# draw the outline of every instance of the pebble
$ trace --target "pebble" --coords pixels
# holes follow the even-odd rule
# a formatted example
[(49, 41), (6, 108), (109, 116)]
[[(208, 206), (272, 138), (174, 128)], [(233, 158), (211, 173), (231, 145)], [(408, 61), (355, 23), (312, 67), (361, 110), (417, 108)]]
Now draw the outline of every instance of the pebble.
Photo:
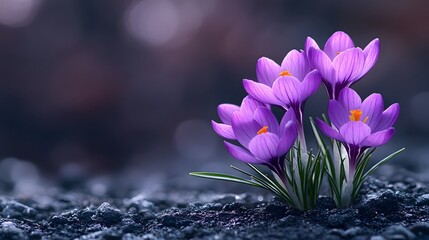
[(237, 210), (243, 205), (240, 203), (235, 202), (233, 203), (224, 205), (222, 209), (222, 211), (232, 211)]
[(400, 210), (401, 206), (400, 201), (404, 199), (403, 193), (398, 192), (398, 193), (394, 192), (391, 190), (387, 190), (380, 194), (376, 195), (376, 196), (366, 200), (364, 200), (356, 206), (360, 213), (369, 215), (373, 215), (381, 213), (386, 214), (396, 214)]
[(286, 209), (286, 205), (284, 205), (270, 204), (265, 207), (266, 212), (270, 214), (280, 216), (285, 215)]
[(326, 196), (321, 196), (318, 198), (317, 207), (319, 209), (334, 209), (336, 207), (335, 204), (334, 200), (330, 197)]
[(25, 218), (32, 218), (36, 216), (37, 212), (36, 210), (30, 207), (20, 203), (13, 200), (5, 200), (7, 201), (2, 201), (1, 204), (0, 204), (3, 210), (1, 212), (1, 216), (7, 218), (18, 218), (16, 219)]
[(387, 239), (406, 239), (404, 240), (415, 239), (416, 237), (416, 235), (412, 232), (403, 226), (401, 225), (393, 225), (389, 227), (384, 231), (383, 236)]
[(429, 223), (425, 222), (420, 222), (422, 223), (417, 223), (411, 226), (410, 228), (411, 232), (412, 232), (417, 235), (429, 235)]
[(385, 238), (383, 236), (379, 235), (374, 235), (376, 236), (371, 236), (370, 240), (385, 240)]
[[(83, 240), (96, 239), (123, 239), (127, 240), (146, 239), (264, 239), (328, 239), (332, 240), (349, 239), (391, 240), (396, 239), (429, 239), (429, 222), (420, 222), (427, 220), (429, 208), (416, 205), (416, 203), (428, 197), (429, 193), (426, 183), (412, 183), (416, 186), (421, 185), (418, 192), (407, 183), (394, 182), (386, 180), (380, 181), (370, 176), (365, 183), (359, 196), (354, 205), (344, 208), (336, 208), (331, 197), (321, 196), (316, 209), (305, 212), (293, 209), (277, 198), (265, 197), (259, 200), (260, 194), (247, 193), (243, 195), (206, 193), (210, 197), (203, 201), (197, 191), (190, 192), (170, 189), (172, 197), (167, 195), (153, 196), (140, 195), (131, 199), (109, 196), (102, 197), (76, 191), (67, 191), (59, 190), (47, 197), (47, 201), (42, 209), (36, 195), (20, 201), (0, 197), (0, 239), (79, 239)], [(408, 228), (400, 225), (391, 225), (402, 223), (407, 224)], [(114, 202), (115, 206), (109, 204), (106, 200)]]
[(181, 218), (171, 215), (166, 214), (166, 215), (161, 216), (159, 221), (165, 226), (175, 228), (179, 228), (183, 227), (188, 226), (192, 223), (192, 221), (185, 219)]
[(360, 235), (364, 235), (368, 232), (366, 230), (360, 227), (353, 227), (348, 229), (342, 233), (342, 237), (345, 238), (349, 239)]
[(130, 199), (126, 199), (123, 201), (126, 207), (127, 206), (129, 208), (134, 207), (140, 210), (141, 209), (145, 209), (156, 210), (156, 207), (154, 203), (146, 199), (145, 200), (146, 196), (144, 194), (140, 194)]
[(121, 221), (122, 217), (121, 211), (110, 206), (110, 204), (106, 202), (103, 202), (95, 211), (94, 215), (91, 218), (92, 220), (101, 222), (102, 223), (107, 224), (109, 225), (117, 223)]
[(355, 217), (353, 212), (349, 210), (345, 210), (338, 213), (335, 213), (328, 216), (327, 221), (327, 225), (330, 227), (340, 228), (345, 227), (352, 225), (353, 221)]
[(219, 203), (223, 205), (227, 204), (231, 204), (236, 202), (236, 198), (238, 198), (234, 195), (235, 196), (230, 195), (226, 195), (222, 197), (213, 201), (215, 203)]
[(0, 227), (0, 239), (20, 240), (23, 239), (23, 240), (28, 239), (28, 238), (24, 231), (16, 226), (15, 223), (8, 221), (6, 221), (2, 223)]
[(420, 196), (419, 196), (416, 201), (416, 203), (418, 206), (429, 205), (429, 194), (424, 194)]

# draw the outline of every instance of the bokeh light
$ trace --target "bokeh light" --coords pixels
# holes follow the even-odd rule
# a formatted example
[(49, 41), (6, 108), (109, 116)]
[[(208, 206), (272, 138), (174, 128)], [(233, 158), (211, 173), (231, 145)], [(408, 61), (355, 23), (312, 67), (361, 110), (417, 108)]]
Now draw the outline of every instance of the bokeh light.
[(127, 25), (131, 33), (138, 38), (139, 38), (147, 43), (154, 45), (161, 45), (166, 43), (173, 39), (178, 30), (178, 10), (174, 4), (167, 0), (142, 0), (131, 6), (127, 15), (126, 14), (127, 21)]
[[(238, 104), (246, 94), (242, 87), (242, 79), (256, 79), (255, 64), (259, 57), (265, 56), (280, 62), (289, 49), (302, 49), (306, 36), (311, 36), (322, 45), (334, 31), (342, 30), (350, 34), (357, 45), (362, 47), (378, 36), (381, 46), (380, 58), (368, 75), (354, 86), (364, 97), (376, 91), (383, 94), (386, 106), (396, 102), (401, 103), (401, 111), (393, 144), (379, 150), (380, 156), (389, 151), (389, 146), (401, 145), (404, 139), (418, 140), (422, 147), (427, 145), (429, 129), (426, 121), (429, 117), (424, 110), (429, 100), (429, 87), (426, 74), (429, 30), (425, 26), (429, 15), (411, 13), (420, 13), (429, 7), (429, 1), (408, 1), (405, 11), (401, 4), (385, 0), (378, 2), (314, 2), (311, 6), (297, 1), (263, 1), (242, 0), (230, 1), (208, 0), (133, 0), (119, 1), (73, 0), (55, 1), (33, 0), (0, 0), (0, 158), (24, 159), (38, 167), (41, 174), (61, 179), (66, 184), (93, 176), (132, 168), (136, 177), (141, 172), (163, 175), (179, 162), (183, 172), (173, 167), (172, 172), (182, 176), (185, 171), (208, 169), (222, 171), (235, 161), (222, 146), (222, 139), (211, 130), (210, 119), (218, 120), (216, 106), (224, 102)], [(306, 104), (305, 117), (320, 117), (327, 110), (325, 91), (322, 87)], [(102, 178), (89, 190), (97, 194), (104, 194), (106, 183)], [(370, 10), (356, 12), (364, 6)], [(305, 131), (311, 137), (311, 128)]]
[(42, 0), (0, 0), (0, 23), (12, 27), (19, 27), (24, 25), (28, 23), (32, 19), (36, 12)]

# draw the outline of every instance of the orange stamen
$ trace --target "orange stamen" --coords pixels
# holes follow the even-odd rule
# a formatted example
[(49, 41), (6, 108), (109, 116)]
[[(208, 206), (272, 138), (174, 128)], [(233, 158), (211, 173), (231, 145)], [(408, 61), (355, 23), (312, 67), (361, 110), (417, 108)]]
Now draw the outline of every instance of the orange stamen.
[(335, 53), (337, 54), (338, 55), (342, 52), (339, 51)]
[(285, 71), (280, 72), (279, 76), (292, 76), (292, 75), (289, 71), (285, 70)]
[(360, 121), (360, 118), (363, 113), (362, 112), (360, 109), (355, 109), (357, 110), (352, 110), (350, 111), (351, 115), (349, 117), (351, 121)]
[(365, 118), (363, 122), (364, 123), (366, 123), (368, 121), (369, 117), (368, 116), (366, 117)]
[(268, 131), (268, 126), (264, 126), (257, 132), (258, 136), (260, 134), (267, 133)]

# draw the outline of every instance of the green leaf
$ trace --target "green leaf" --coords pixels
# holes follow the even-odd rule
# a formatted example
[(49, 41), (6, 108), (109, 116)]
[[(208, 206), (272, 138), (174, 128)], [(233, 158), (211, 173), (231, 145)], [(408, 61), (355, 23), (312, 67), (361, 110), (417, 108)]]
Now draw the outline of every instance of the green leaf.
[(260, 184), (238, 177), (226, 174), (211, 172), (192, 172), (188, 175), (204, 178), (213, 179), (227, 181), (245, 184), (257, 187), (262, 187)]
[(314, 121), (310, 116), (310, 123), (314, 134), (317, 142), (322, 151), (322, 152), (325, 156), (327, 152), (327, 148), (326, 145), (323, 140), (320, 136), (320, 135), (315, 125)]
[[(251, 164), (247, 163), (247, 165), (251, 168), (262, 177), (268, 182), (273, 185), (276, 186), (278, 186), (278, 184), (257, 168)], [(279, 187), (282, 189), (283, 189), (283, 187)]]
[(375, 148), (373, 149), (367, 149), (359, 159), (354, 178), (353, 183), (354, 184), (353, 195), (355, 196), (359, 190), (362, 184), (363, 180), (364, 172), (369, 161), (372, 155), (372, 154), (375, 150)]
[(262, 178), (266, 180), (266, 182), (273, 186), (274, 186), (281, 192), (286, 195), (288, 195), (287, 191), (275, 180), (273, 180), (267, 176), (267, 175), (263, 173), (257, 168), (251, 164), (247, 163), (247, 165), (251, 168), (262, 177)]
[(380, 161), (371, 168), (364, 174), (363, 179), (365, 179), (368, 175), (374, 171), (380, 166), (386, 162), (400, 153), (406, 149), (404, 148), (402, 148), (386, 157)]
[(342, 189), (344, 183), (344, 179), (346, 181), (349, 181), (349, 179), (347, 179), (345, 169), (344, 163), (345, 159), (341, 159), (340, 172), (340, 183), (339, 181), (340, 185), (339, 188)]

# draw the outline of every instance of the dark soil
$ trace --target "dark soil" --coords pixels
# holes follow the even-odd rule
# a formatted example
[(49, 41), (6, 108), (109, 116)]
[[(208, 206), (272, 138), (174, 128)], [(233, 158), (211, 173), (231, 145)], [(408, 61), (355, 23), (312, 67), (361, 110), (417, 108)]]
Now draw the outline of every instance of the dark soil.
[(129, 196), (129, 198), (115, 197), (113, 193), (100, 197), (85, 191), (69, 190), (54, 188), (42, 194), (23, 197), (0, 197), (0, 239), (370, 239), (374, 240), (389, 239), (429, 239), (429, 185), (400, 174), (396, 174), (384, 179), (370, 177), (363, 186), (360, 197), (351, 208), (337, 209), (330, 197), (320, 196), (317, 209), (307, 212), (303, 212), (290, 208), (276, 198), (255, 193), (249, 193), (238, 195), (204, 191), (172, 190), (157, 194)]

